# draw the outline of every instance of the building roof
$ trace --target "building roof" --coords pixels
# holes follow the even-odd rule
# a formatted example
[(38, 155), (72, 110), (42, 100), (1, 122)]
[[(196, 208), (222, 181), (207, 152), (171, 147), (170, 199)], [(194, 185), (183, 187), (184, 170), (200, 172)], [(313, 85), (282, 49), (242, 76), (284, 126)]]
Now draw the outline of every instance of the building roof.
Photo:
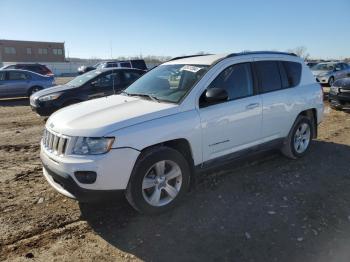
[(43, 41), (34, 41), (20, 40), (16, 40), (4, 39), (0, 39), (0, 45), (2, 41), (3, 42), (17, 42), (21, 43), (19, 42), (28, 43), (35, 43), (50, 44), (63, 44), (66, 42), (59, 42)]

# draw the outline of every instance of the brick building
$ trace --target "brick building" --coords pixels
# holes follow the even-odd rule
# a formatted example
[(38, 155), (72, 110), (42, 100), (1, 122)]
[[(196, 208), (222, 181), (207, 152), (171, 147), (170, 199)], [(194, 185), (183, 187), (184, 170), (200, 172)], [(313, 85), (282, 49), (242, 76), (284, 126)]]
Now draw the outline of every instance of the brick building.
[(8, 40), (4, 40), (0, 39), (0, 62), (65, 62), (65, 51), (63, 42), (46, 42), (28, 41)]

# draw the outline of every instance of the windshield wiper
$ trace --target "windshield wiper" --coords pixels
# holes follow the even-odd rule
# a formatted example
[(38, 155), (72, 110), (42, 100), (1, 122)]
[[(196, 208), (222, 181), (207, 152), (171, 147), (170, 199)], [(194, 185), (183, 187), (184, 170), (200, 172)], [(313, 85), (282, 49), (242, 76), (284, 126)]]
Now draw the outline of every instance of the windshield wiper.
[(160, 103), (160, 99), (157, 98), (157, 97), (147, 94), (130, 93), (124, 91), (121, 93), (124, 94), (128, 96), (136, 96), (148, 98), (152, 100), (153, 101)]

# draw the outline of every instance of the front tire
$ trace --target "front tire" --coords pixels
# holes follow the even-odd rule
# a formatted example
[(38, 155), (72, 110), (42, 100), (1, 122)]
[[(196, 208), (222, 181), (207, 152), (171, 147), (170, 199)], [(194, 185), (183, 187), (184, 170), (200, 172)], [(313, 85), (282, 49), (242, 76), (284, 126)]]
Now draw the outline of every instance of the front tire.
[(313, 135), (312, 120), (305, 116), (298, 116), (298, 117), (289, 134), (281, 151), (286, 157), (293, 159), (301, 158), (306, 154), (309, 149), (310, 145)]
[(190, 168), (188, 163), (182, 154), (176, 150), (168, 147), (155, 147), (142, 153), (135, 165), (126, 191), (126, 197), (130, 204), (140, 213), (153, 214), (164, 212), (172, 208), (179, 203), (189, 189), (190, 183)]

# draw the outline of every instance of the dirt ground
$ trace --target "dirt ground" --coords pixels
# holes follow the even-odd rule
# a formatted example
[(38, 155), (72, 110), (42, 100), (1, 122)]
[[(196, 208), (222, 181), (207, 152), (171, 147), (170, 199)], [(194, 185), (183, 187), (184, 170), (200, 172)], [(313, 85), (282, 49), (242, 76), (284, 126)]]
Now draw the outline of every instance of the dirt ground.
[(133, 260), (156, 261), (324, 261), (350, 261), (350, 113), (331, 110), (327, 105), (325, 119), (319, 129), (319, 137), (313, 144), (309, 153), (305, 158), (293, 161), (286, 159), (276, 152), (270, 152), (238, 161), (217, 171), (198, 176), (195, 187), (188, 194), (182, 205), (168, 213), (157, 216), (146, 216), (137, 214), (124, 199), (116, 199), (110, 203), (81, 205), (56, 193), (42, 177), (39, 155), (39, 142), (45, 122), (32, 112), (26, 100), (0, 101), (0, 260), (15, 261), (79, 261), (83, 260), (104, 261), (126, 261)]

